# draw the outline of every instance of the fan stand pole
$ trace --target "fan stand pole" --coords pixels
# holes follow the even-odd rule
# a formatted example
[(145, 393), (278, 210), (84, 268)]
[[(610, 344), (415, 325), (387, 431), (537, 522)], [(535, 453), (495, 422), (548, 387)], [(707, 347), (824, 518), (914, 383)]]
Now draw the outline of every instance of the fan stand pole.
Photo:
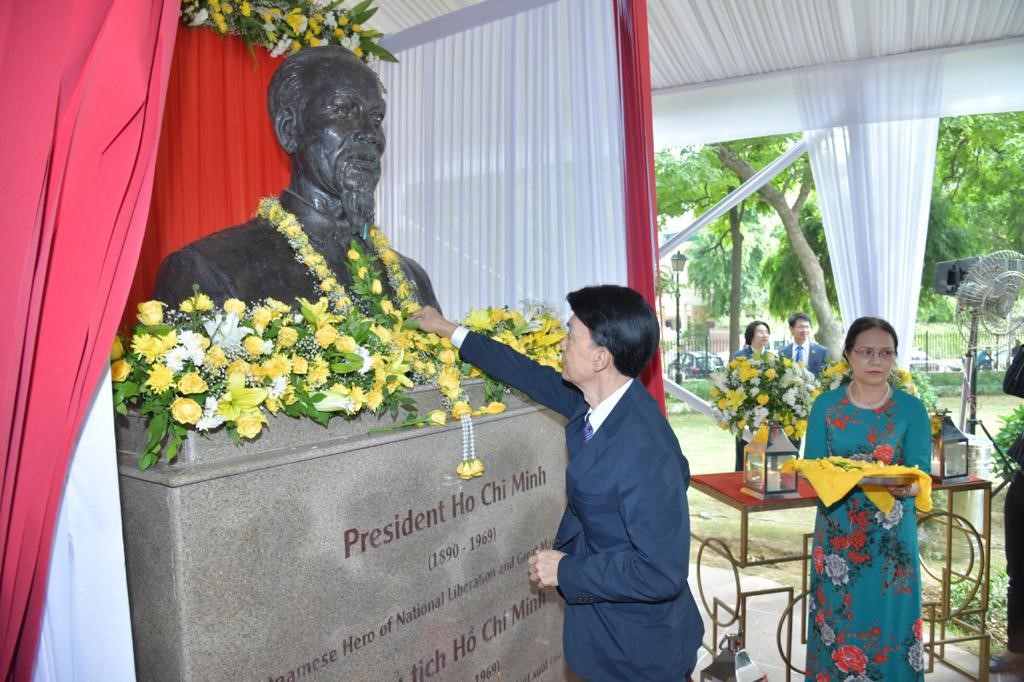
[(977, 313), (972, 313), (967, 352), (964, 357), (963, 376), (960, 411), (958, 427), (962, 432), (974, 435), (977, 423), (976, 414), (976, 406), (977, 400), (976, 396), (977, 384), (976, 350), (978, 335), (979, 317)]

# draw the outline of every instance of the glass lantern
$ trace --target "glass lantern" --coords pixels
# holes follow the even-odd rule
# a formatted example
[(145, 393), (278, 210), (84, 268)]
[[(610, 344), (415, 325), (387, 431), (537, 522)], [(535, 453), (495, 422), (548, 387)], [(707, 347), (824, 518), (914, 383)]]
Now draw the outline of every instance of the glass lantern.
[(797, 495), (797, 475), (795, 471), (783, 473), (780, 468), (787, 462), (797, 459), (799, 455), (797, 449), (785, 434), (780, 424), (770, 421), (767, 431), (767, 440), (756, 436), (744, 447), (744, 492), (755, 497), (762, 499)]
[(931, 420), (932, 443), (931, 462), (931, 476), (934, 481), (941, 482), (964, 478), (968, 475), (968, 437), (960, 431), (950, 418), (948, 411), (941, 411), (932, 415)]

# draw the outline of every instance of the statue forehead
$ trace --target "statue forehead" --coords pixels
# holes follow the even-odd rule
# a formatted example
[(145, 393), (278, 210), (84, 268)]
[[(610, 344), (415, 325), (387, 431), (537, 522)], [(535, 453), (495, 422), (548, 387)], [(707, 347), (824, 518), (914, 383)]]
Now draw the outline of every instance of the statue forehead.
[(335, 59), (325, 62), (310, 64), (301, 74), (301, 83), (309, 96), (328, 93), (332, 95), (342, 93), (359, 95), (365, 99), (375, 99), (383, 102), (379, 81), (374, 73), (361, 62), (344, 59)]

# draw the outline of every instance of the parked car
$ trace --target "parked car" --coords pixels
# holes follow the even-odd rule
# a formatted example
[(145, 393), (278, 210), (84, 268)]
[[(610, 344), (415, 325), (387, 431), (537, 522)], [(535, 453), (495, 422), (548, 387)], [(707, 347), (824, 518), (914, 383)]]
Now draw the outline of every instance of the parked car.
[(925, 351), (918, 349), (912, 349), (910, 357), (909, 368), (916, 371), (933, 372), (955, 372), (960, 371), (962, 366), (961, 359), (936, 359), (929, 357)]
[(668, 373), (670, 378), (675, 378), (677, 368), (681, 379), (698, 378), (706, 378), (713, 371), (724, 366), (722, 359), (714, 354), (701, 351), (688, 351), (682, 353), (674, 360), (670, 364)]

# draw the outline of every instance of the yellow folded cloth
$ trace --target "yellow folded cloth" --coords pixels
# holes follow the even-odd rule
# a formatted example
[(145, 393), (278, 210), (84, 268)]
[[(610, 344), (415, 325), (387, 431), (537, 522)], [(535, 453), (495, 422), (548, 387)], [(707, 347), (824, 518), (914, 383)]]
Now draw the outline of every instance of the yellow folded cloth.
[[(915, 475), (920, 490), (915, 499), (916, 508), (923, 513), (932, 510), (931, 492), (932, 480), (929, 474), (915, 467), (882, 464), (878, 462), (855, 460), (839, 457), (828, 458), (791, 460), (781, 467), (781, 472), (795, 471), (807, 478), (818, 496), (826, 506), (830, 506), (841, 499), (865, 477), (879, 476)], [(872, 484), (863, 486), (863, 492), (883, 513), (890, 514), (895, 498), (886, 487)]]

